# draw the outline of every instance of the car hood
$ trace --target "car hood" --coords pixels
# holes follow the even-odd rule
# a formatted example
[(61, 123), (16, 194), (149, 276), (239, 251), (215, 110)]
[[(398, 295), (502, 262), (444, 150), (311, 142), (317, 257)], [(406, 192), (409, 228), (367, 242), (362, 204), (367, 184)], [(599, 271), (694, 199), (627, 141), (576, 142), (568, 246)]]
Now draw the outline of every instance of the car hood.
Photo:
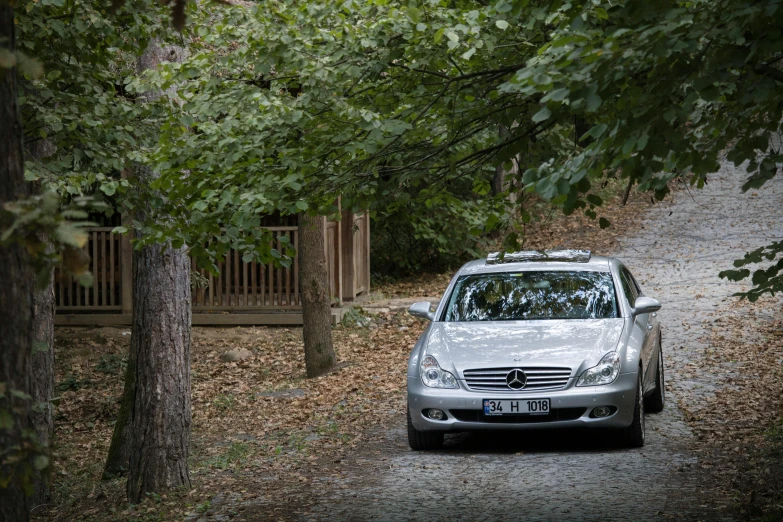
[(426, 352), (437, 359), (444, 369), (457, 372), (458, 378), (463, 378), (462, 372), (467, 369), (502, 367), (545, 366), (570, 367), (574, 376), (584, 363), (586, 367), (596, 364), (605, 353), (616, 349), (624, 324), (624, 319), (522, 321), (506, 322), (435, 322), (431, 327)]

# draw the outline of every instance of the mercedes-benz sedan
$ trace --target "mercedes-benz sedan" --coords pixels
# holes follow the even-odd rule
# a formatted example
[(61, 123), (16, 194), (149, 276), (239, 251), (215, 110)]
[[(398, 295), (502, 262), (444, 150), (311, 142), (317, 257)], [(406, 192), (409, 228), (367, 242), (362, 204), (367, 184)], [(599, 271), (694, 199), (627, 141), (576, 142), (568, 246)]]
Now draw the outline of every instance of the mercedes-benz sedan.
[(547, 251), (492, 255), (466, 264), (455, 275), (434, 312), (429, 302), (414, 303), (408, 312), (431, 322), (413, 348), (408, 365), (408, 437), (412, 450), (440, 449), (446, 432), (478, 430), (556, 428), (612, 428), (623, 443), (637, 448), (645, 444), (645, 412), (660, 412), (664, 406), (664, 373), (660, 328), (656, 316), (661, 304), (644, 294), (629, 270), (617, 259), (590, 255), (590, 251)]

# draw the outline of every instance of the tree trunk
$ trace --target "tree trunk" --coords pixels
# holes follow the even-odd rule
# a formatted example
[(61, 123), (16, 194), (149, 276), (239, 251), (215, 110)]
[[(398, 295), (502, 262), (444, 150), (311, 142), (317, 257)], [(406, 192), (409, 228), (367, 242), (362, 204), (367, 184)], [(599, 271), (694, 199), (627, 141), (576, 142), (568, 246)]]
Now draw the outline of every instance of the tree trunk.
[[(0, 520), (12, 522), (29, 520), (30, 502), (24, 487), (31, 487), (34, 479), (33, 452), (26, 448), (30, 440), (27, 434), (30, 424), (31, 365), (33, 336), (33, 276), (30, 261), (25, 249), (18, 245), (0, 247), (0, 354), (0, 424), (6, 424), (0, 430), (0, 483), (5, 483), (4, 487), (0, 486)], [(0, 69), (0, 204), (27, 196), (23, 168), (22, 126), (17, 103), (16, 69)], [(1, 1), (0, 6), (0, 50), (13, 53), (15, 47), (13, 10), (9, 2)], [(0, 229), (7, 227), (9, 218), (4, 212), (0, 214)]]
[[(168, 243), (164, 245), (152, 245), (133, 251), (133, 318), (126, 388), (129, 411), (124, 412), (127, 418), (129, 460), (127, 490), (128, 500), (137, 504), (149, 493), (156, 493), (170, 488), (191, 486), (188, 469), (191, 419), (190, 347), (191, 315), (190, 261), (185, 247), (175, 249)], [(164, 60), (175, 61), (181, 59), (182, 50), (174, 47), (162, 47), (153, 40), (138, 61), (139, 72), (154, 68)], [(151, 169), (142, 166), (136, 171), (139, 187), (149, 186), (155, 175)], [(153, 215), (154, 209), (139, 207), (136, 219), (141, 222)], [(162, 93), (148, 93), (143, 100), (153, 100)], [(124, 429), (119, 421), (114, 431)]]
[(325, 219), (320, 216), (309, 216), (302, 212), (299, 216), (299, 273), (303, 314), (303, 334), (305, 353), (306, 373), (308, 378), (316, 377), (329, 371), (337, 363), (332, 341), (330, 295), (325, 253)]
[[(123, 393), (121, 397), (119, 411), (116, 419), (106, 462), (101, 480), (110, 480), (120, 475), (127, 473), (129, 464), (130, 454), (129, 442), (130, 438), (128, 418), (133, 404), (135, 389), (135, 367), (130, 359), (133, 354), (129, 352), (129, 358), (126, 370)], [(121, 294), (122, 298), (122, 313), (132, 314), (132, 255), (131, 244), (128, 236), (123, 236), (121, 240), (122, 262), (121, 267), (123, 272), (121, 276), (122, 284)], [(122, 226), (129, 226), (132, 222), (132, 216), (123, 213), (122, 220)], [(127, 179), (130, 169), (122, 169), (122, 179)], [(126, 248), (131, 254), (130, 258), (125, 256)]]
[[(39, 443), (50, 451), (53, 432), (53, 407), (51, 401), (53, 397), (54, 383), (54, 353), (53, 349), (54, 331), (55, 296), (53, 282), (53, 270), (51, 270), (45, 288), (35, 288), (33, 299), (34, 304), (33, 319), (32, 391), (33, 409), (31, 416), (31, 423), (37, 435)], [(48, 474), (51, 468), (47, 467), (43, 472), (37, 475), (32, 500), (32, 507), (48, 502), (49, 491), (50, 482)], [(33, 285), (37, 280), (33, 279)]]
[(129, 440), (130, 457), (127, 490), (129, 502), (139, 503), (147, 493), (183, 486), (190, 489), (188, 466), (191, 421), (190, 344), (191, 315), (190, 262), (185, 248), (174, 249), (169, 245), (152, 245), (133, 252), (133, 321), (131, 339), (131, 354), (128, 367), (135, 389), (128, 418), (130, 435)]
[[(50, 455), (51, 442), (54, 428), (52, 399), (54, 387), (54, 317), (55, 311), (54, 268), (48, 272), (48, 278), (44, 286), (40, 288), (38, 278), (34, 276), (33, 283), (35, 287), (33, 298), (34, 307), (33, 318), (32, 385), (33, 410), (31, 414), (31, 425), (35, 429), (39, 442)], [(50, 495), (50, 466), (37, 475), (31, 503), (33, 507), (46, 503)], [(24, 151), (32, 160), (41, 160), (52, 155), (55, 149), (50, 140), (44, 139), (35, 142)], [(37, 192), (41, 192), (41, 187), (35, 184), (32, 189)]]
[(123, 393), (111, 440), (106, 462), (102, 476), (102, 480), (110, 480), (120, 475), (127, 473), (130, 459), (130, 445), (129, 418), (133, 404), (135, 392), (135, 364), (130, 360), (134, 354), (131, 349), (126, 370)]

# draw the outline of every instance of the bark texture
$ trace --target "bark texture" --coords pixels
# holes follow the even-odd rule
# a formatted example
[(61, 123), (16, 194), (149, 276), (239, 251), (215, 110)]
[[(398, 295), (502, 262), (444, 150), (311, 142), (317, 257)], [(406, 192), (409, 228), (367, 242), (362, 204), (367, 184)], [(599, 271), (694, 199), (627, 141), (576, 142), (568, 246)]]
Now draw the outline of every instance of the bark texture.
[[(188, 469), (191, 420), (190, 348), (191, 316), (190, 261), (185, 247), (176, 250), (167, 244), (149, 246), (133, 252), (133, 318), (127, 389), (133, 400), (127, 397), (129, 409), (127, 413), (129, 458), (127, 490), (128, 500), (137, 504), (149, 493), (163, 491), (170, 488), (191, 486)], [(179, 61), (182, 50), (175, 47), (163, 47), (153, 40), (139, 60), (138, 71), (154, 68), (163, 61)], [(147, 186), (154, 178), (154, 172), (144, 166), (136, 170), (139, 186)], [(152, 209), (139, 209), (138, 221), (152, 216)], [(149, 102), (163, 93), (149, 93), (143, 98)]]
[(127, 490), (129, 502), (139, 503), (146, 494), (183, 486), (190, 489), (188, 466), (191, 420), (190, 337), (191, 321), (190, 261), (185, 248), (174, 249), (169, 246), (153, 245), (133, 252), (133, 321), (131, 339), (131, 350), (128, 367), (133, 373), (133, 400), (128, 413), (130, 458)]
[[(48, 275), (48, 281), (43, 288), (35, 288), (33, 300), (34, 305), (33, 320), (32, 388), (33, 408), (31, 419), (31, 423), (37, 435), (39, 444), (50, 454), (54, 426), (53, 421), (53, 406), (51, 402), (54, 388), (54, 349), (53, 351), (55, 300), (53, 281), (53, 269)], [(32, 500), (32, 507), (48, 502), (50, 494), (49, 466), (42, 473), (37, 475)], [(38, 282), (33, 278), (33, 284)]]
[(336, 364), (336, 355), (333, 347), (331, 327), (331, 306), (325, 250), (325, 224), (322, 216), (310, 216), (302, 212), (299, 216), (299, 273), (303, 314), (303, 336), (305, 353), (306, 373), (309, 378), (316, 377), (330, 370)]
[[(0, 487), (0, 521), (12, 522), (29, 520), (30, 500), (23, 490), (23, 484), (31, 485), (34, 477), (27, 437), (23, 432), (29, 429), (31, 400), (11, 396), (11, 390), (31, 395), (31, 367), (33, 332), (33, 274), (26, 250), (19, 245), (0, 247), (0, 316), (0, 408), (0, 414), (7, 426), (0, 430), (0, 480), (11, 479), (5, 487)], [(0, 69), (0, 204), (27, 196), (23, 172), (22, 126), (17, 103), (16, 69)], [(8, 2), (0, 1), (0, 49), (11, 51), (15, 49), (13, 9)], [(6, 228), (8, 216), (0, 213), (0, 228)]]
[[(36, 432), (40, 444), (51, 454), (51, 444), (53, 432), (53, 407), (52, 402), (54, 387), (54, 316), (55, 312), (54, 269), (49, 270), (47, 281), (42, 288), (39, 284), (38, 278), (34, 276), (33, 283), (35, 287), (33, 298), (34, 307), (33, 318), (32, 385), (33, 409), (31, 416), (31, 423)], [(51, 467), (47, 467), (43, 473), (37, 475), (33, 495), (31, 501), (33, 507), (47, 502), (50, 496), (50, 475)], [(24, 151), (32, 160), (39, 160), (54, 154), (54, 147), (49, 139), (38, 140)], [(34, 186), (33, 190), (40, 193), (40, 187)]]

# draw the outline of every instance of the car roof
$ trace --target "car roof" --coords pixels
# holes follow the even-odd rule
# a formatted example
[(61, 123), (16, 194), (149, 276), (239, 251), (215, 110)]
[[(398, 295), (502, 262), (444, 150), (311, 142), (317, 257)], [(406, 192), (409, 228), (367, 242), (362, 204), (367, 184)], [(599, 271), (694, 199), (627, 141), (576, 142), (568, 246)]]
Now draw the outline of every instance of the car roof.
[(478, 259), (467, 263), (458, 271), (457, 275), (468, 275), (490, 273), (497, 273), (531, 271), (586, 271), (611, 272), (611, 268), (614, 263), (616, 265), (620, 263), (615, 259), (610, 257), (591, 255), (589, 261), (585, 262), (561, 261), (534, 261), (512, 262), (493, 264), (487, 264), (486, 258)]

